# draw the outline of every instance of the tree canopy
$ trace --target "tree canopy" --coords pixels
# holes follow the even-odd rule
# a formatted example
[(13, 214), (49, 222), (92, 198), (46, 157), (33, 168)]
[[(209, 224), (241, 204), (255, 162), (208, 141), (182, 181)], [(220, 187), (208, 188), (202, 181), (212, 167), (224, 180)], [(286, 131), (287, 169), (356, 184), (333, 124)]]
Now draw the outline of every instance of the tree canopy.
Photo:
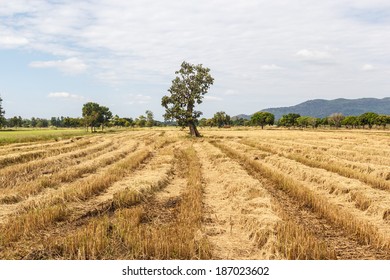
[(3, 101), (0, 95), (0, 128), (4, 125), (5, 121), (5, 116), (4, 118), (5, 113), (4, 109), (3, 111), (2, 102)]
[(365, 125), (368, 125), (370, 129), (371, 129), (374, 124), (376, 123), (376, 119), (378, 116), (378, 114), (373, 112), (366, 112), (358, 117), (360, 123), (363, 127), (363, 129)]
[(96, 127), (101, 126), (103, 131), (104, 125), (108, 123), (112, 117), (112, 113), (110, 111), (108, 107), (102, 106), (101, 106), (97, 103), (91, 102), (87, 102), (89, 103), (84, 104), (82, 110), (82, 115), (84, 119), (85, 124), (86, 128), (91, 127), (91, 131), (95, 130)]
[(300, 114), (294, 113), (290, 113), (286, 115), (283, 115), (281, 119), (279, 121), (279, 125), (285, 126), (287, 127), (294, 126), (298, 125), (297, 120), (300, 116), (301, 118)]
[(212, 119), (214, 125), (219, 126), (217, 127), (221, 127), (232, 124), (231, 123), (231, 119), (230, 116), (225, 113), (226, 112), (221, 111), (216, 113), (215, 113)]
[(346, 116), (341, 122), (341, 124), (346, 126), (348, 128), (350, 127), (355, 128), (359, 125), (359, 121), (357, 116)]
[(154, 115), (152, 111), (148, 110), (147, 109), (145, 113), (146, 115), (146, 124), (144, 124), (148, 127), (152, 127), (154, 124)]
[(274, 123), (275, 118), (273, 114), (268, 112), (256, 112), (258, 113), (254, 113), (251, 117), (251, 121), (253, 125), (256, 125), (261, 126), (262, 130), (263, 129), (265, 125), (273, 125)]
[(161, 104), (166, 110), (164, 117), (166, 121), (172, 120), (176, 120), (179, 126), (184, 127), (188, 126), (190, 130), (190, 135), (198, 137), (201, 136), (196, 127), (197, 120), (203, 113), (195, 110), (195, 104), (201, 104), (204, 96), (208, 91), (210, 87), (213, 83), (214, 79), (210, 74), (210, 69), (202, 66), (202, 64), (196, 65), (191, 64), (184, 61), (181, 65), (180, 70), (175, 72), (176, 77), (172, 82), (172, 84), (168, 91), (171, 95), (167, 96), (163, 96)]

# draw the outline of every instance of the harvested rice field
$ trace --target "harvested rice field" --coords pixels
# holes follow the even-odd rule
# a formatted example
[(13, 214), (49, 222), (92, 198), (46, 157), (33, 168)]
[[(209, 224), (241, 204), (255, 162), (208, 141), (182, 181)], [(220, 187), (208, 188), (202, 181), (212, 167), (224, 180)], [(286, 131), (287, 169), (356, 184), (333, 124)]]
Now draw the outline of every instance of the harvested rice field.
[(262, 259), (344, 259), (390, 259), (390, 134), (384, 131), (340, 130), (326, 131), (306, 130), (240, 130), (220, 129), (200, 130), (204, 137), (195, 139), (189, 138), (186, 131), (176, 129), (144, 130), (79, 136), (67, 139), (46, 140), (32, 143), (13, 143), (0, 146), (0, 259), (215, 259), (245, 260)]

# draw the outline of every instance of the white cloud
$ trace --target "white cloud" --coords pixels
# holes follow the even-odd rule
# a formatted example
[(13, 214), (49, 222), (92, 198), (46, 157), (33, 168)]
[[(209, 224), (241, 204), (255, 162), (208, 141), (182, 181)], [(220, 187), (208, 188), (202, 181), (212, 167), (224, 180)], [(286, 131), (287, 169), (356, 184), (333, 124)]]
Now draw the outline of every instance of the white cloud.
[(29, 43), (28, 39), (23, 37), (9, 36), (0, 36), (0, 48), (15, 48), (21, 46), (27, 45)]
[(67, 99), (80, 100), (84, 100), (86, 99), (82, 96), (73, 94), (66, 92), (52, 92), (48, 94), (48, 97), (51, 98)]
[(35, 1), (27, 0), (14, 0), (12, 1), (1, 1), (0, 17), (1, 16), (8, 16), (18, 14), (27, 13), (43, 9), (48, 6), (46, 2), (45, 4), (45, 0), (33, 0)]
[[(362, 62), (372, 62), (381, 61), (381, 68), (390, 68), (390, 49), (389, 24), (385, 21), (369, 22), (371, 17), (376, 18), (375, 11), (387, 5), (388, 0), (340, 0), (318, 1), (307, 0), (287, 1), (282, 0), (268, 1), (199, 0), (195, 1), (168, 0), (164, 1), (142, 0), (125, 1), (119, 0), (77, 1), (21, 0), (10, 0), (0, 4), (0, 40), (10, 48), (22, 48), (26, 57), (30, 54), (48, 54), (55, 57), (49, 61), (34, 61), (29, 66), (39, 68), (57, 69), (67, 74), (78, 74), (86, 71), (96, 79), (87, 79), (91, 84), (97, 80), (119, 88), (122, 94), (134, 91), (134, 95), (128, 100), (133, 104), (150, 104), (150, 109), (155, 111), (162, 107), (157, 94), (165, 92), (183, 60), (209, 67), (216, 82), (211, 89), (217, 96), (211, 94), (205, 100), (220, 101), (221, 105), (238, 109), (245, 103), (249, 106), (241, 111), (259, 110), (248, 107), (275, 105), (285, 100), (286, 94), (292, 100), (298, 96), (300, 100), (313, 98), (348, 97), (376, 94), (388, 95), (390, 89), (387, 76), (379, 73), (367, 78), (363, 70), (370, 71), (370, 67), (364, 67)], [(259, 92), (268, 92), (257, 102), (253, 97), (259, 96)], [(315, 67), (329, 64), (333, 67)], [(239, 96), (235, 92), (227, 89), (237, 89)], [(230, 96), (222, 101), (220, 97)]]
[(376, 69), (373, 65), (369, 64), (366, 64), (362, 66), (361, 69), (361, 70), (366, 71), (374, 71)]
[(274, 64), (270, 64), (268, 65), (263, 65), (262, 64), (261, 69), (267, 71), (280, 70), (284, 69), (284, 68)]
[(79, 74), (84, 72), (87, 68), (87, 66), (81, 59), (77, 58), (69, 58), (64, 60), (48, 61), (34, 61), (29, 64), (30, 67), (35, 68), (55, 68), (64, 73), (69, 74)]
[(306, 61), (311, 61), (315, 62), (328, 61), (332, 58), (332, 55), (328, 52), (324, 51), (312, 50), (306, 49), (302, 49), (296, 53), (296, 56)]

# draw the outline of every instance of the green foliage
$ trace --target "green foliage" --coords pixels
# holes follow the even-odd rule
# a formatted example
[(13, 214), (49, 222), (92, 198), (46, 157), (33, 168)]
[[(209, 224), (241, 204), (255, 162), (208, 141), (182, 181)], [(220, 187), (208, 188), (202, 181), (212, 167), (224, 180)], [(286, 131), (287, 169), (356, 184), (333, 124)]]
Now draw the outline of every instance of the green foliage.
[(91, 131), (96, 127), (99, 125), (100, 105), (96, 103), (91, 102), (87, 102), (89, 103), (84, 104), (82, 110), (82, 115), (84, 119), (86, 127), (91, 127)]
[(250, 124), (250, 120), (244, 118), (238, 117), (239, 118), (234, 118), (232, 122), (233, 125), (236, 126), (249, 126)]
[(107, 125), (109, 123), (113, 116), (111, 112), (108, 107), (102, 106), (100, 106), (100, 115), (99, 120), (103, 130), (105, 125)]
[(85, 135), (85, 130), (75, 129), (25, 129), (23, 128), (18, 130), (9, 130), (3, 131), (0, 135), (0, 146), (13, 143), (21, 143), (41, 141), (64, 139), (71, 138), (77, 136)]
[(339, 127), (344, 126), (347, 128), (355, 128), (368, 126), (371, 129), (374, 125), (381, 126), (385, 129), (388, 124), (390, 124), (390, 116), (385, 114), (379, 115), (372, 112), (367, 112), (357, 116), (345, 116), (340, 113), (334, 113), (327, 117), (322, 119), (308, 116), (301, 116), (297, 117), (297, 114), (292, 114), (284, 115), (278, 122), (278, 126), (293, 126), (297, 125), (300, 127), (306, 127), (311, 126), (314, 128), (320, 125), (327, 126)]
[(132, 118), (121, 118), (117, 115), (116, 115), (112, 118), (111, 123), (114, 126), (125, 127), (129, 127), (134, 125), (134, 122)]
[(265, 125), (273, 125), (275, 120), (275, 119), (274, 115), (268, 112), (257, 112), (251, 116), (251, 122), (253, 125), (260, 126), (263, 128)]
[(15, 116), (13, 117), (8, 120), (7, 126), (10, 127), (22, 127), (23, 123), (23, 121), (21, 117), (20, 116), (18, 117)]
[(145, 127), (146, 123), (146, 117), (142, 115), (139, 116), (139, 117), (135, 119), (135, 125), (139, 127)]
[(309, 116), (299, 116), (296, 121), (298, 126), (304, 128), (306, 128), (310, 126), (313, 128), (317, 128), (321, 123), (321, 119)]
[(145, 112), (146, 116), (146, 124), (144, 124), (148, 127), (152, 127), (154, 124), (154, 116), (152, 111), (148, 110)]
[(105, 125), (109, 122), (112, 117), (112, 113), (110, 112), (109, 108), (104, 106), (100, 106), (99, 104), (93, 102), (89, 102), (85, 104), (84, 103), (82, 110), (82, 115), (84, 119), (86, 127), (91, 127), (91, 131), (92, 131), (97, 127), (101, 125), (103, 131), (104, 125)]
[(47, 119), (43, 119), (39, 118), (37, 120), (36, 127), (41, 128), (45, 128), (49, 127), (49, 121)]
[(215, 113), (212, 119), (214, 125), (219, 126), (217, 127), (221, 127), (232, 124), (231, 123), (231, 119), (230, 116), (225, 113), (226, 112), (221, 111), (216, 113)]
[(36, 118), (34, 117), (30, 119), (23, 119), (19, 116), (14, 116), (14, 117), (7, 119), (5, 123), (6, 126), (12, 128), (45, 128), (50, 127), (63, 128), (61, 127), (68, 128), (76, 128), (84, 126), (84, 121), (82, 118), (60, 117), (53, 117), (49, 120), (44, 118)]
[(378, 115), (376, 118), (375, 123), (376, 125), (383, 126), (384, 129), (388, 123), (389, 125), (390, 123), (390, 116), (384, 115)]
[(313, 127), (311, 128), (316, 128), (321, 124), (321, 120), (320, 118), (310, 117), (309, 116), (308, 121), (309, 125)]
[(210, 74), (210, 69), (204, 68), (201, 64), (195, 65), (188, 63), (184, 61), (181, 65), (181, 70), (174, 72), (177, 75), (168, 91), (171, 95), (167, 96), (163, 96), (161, 104), (166, 110), (164, 117), (166, 121), (172, 120), (176, 120), (178, 125), (184, 128), (187, 126), (190, 128), (190, 135), (199, 137), (200, 135), (196, 128), (197, 121), (202, 112), (195, 110), (195, 104), (201, 104), (204, 96), (208, 91), (214, 80)]
[(4, 114), (5, 116), (5, 111), (3, 110), (2, 103), (3, 100), (0, 95), (0, 128), (2, 128), (2, 127), (5, 123), (5, 119)]
[(198, 124), (200, 127), (204, 127), (207, 126), (207, 119), (205, 118), (201, 118), (203, 119), (200, 119)]
[(348, 128), (350, 127), (355, 128), (359, 126), (359, 121), (357, 116), (348, 116), (344, 118), (341, 122), (341, 124), (347, 127)]
[(81, 118), (76, 118), (66, 117), (61, 119), (63, 120), (59, 123), (58, 123), (60, 127), (75, 128), (84, 126), (83, 125), (83, 119)]
[(358, 117), (359, 121), (359, 122), (363, 127), (364, 128), (367, 124), (371, 130), (372, 126), (376, 123), (376, 120), (378, 116), (379, 115), (373, 112), (366, 112)]
[(298, 124), (297, 120), (300, 116), (301, 118), (300, 114), (292, 113), (290, 113), (286, 115), (283, 115), (281, 119), (279, 121), (279, 125), (282, 126), (289, 127), (293, 126), (297, 126)]

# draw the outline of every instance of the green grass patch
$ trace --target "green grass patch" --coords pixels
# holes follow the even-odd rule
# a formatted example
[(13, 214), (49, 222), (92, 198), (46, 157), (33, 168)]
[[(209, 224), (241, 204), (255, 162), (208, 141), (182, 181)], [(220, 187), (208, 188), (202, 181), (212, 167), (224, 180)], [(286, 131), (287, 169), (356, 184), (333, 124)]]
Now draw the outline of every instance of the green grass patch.
[(82, 135), (91, 134), (86, 132), (85, 129), (20, 129), (16, 130), (0, 130), (0, 145), (3, 145), (15, 143), (21, 143), (43, 141), (54, 140), (58, 141), (60, 140)]

